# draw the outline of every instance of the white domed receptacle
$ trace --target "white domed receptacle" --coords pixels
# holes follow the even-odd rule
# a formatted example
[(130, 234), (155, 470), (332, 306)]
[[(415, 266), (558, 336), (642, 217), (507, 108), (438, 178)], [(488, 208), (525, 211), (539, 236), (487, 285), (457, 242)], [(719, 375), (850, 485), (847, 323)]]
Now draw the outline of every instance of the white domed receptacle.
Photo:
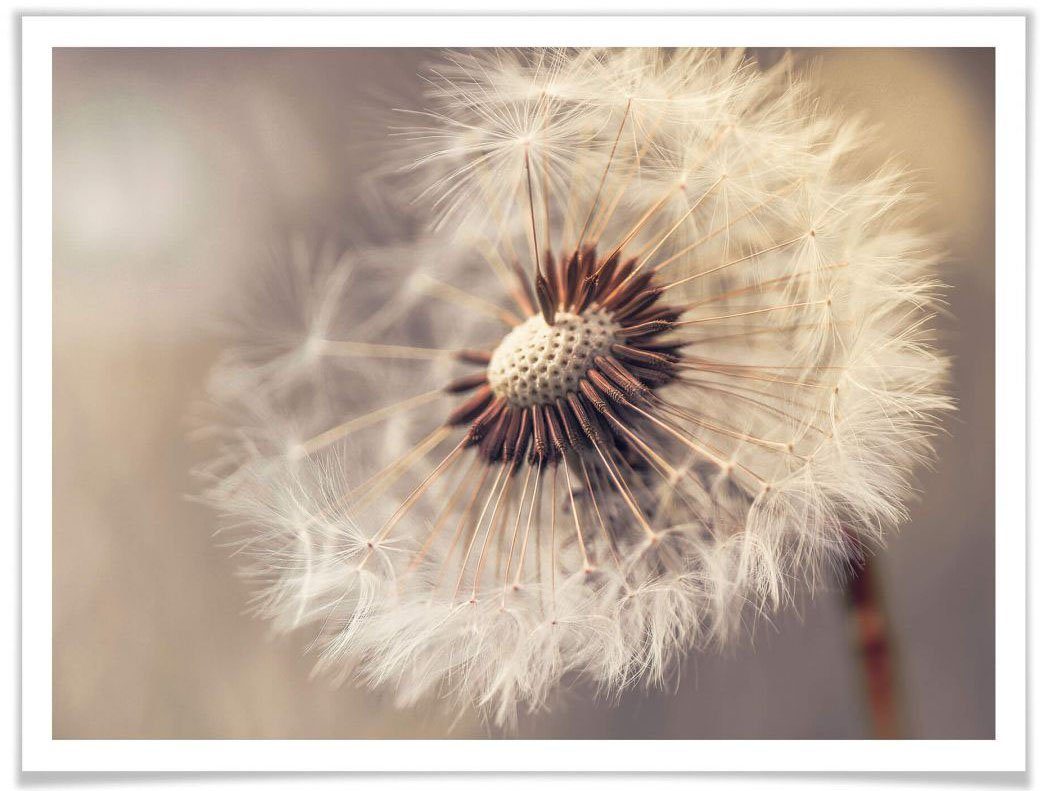
[(554, 325), (548, 325), (540, 313), (533, 315), (506, 335), (494, 352), (488, 367), (488, 380), (493, 392), (517, 408), (550, 403), (578, 389), (579, 383), (599, 355), (608, 355), (619, 327), (606, 312), (594, 310), (582, 314), (556, 313)]

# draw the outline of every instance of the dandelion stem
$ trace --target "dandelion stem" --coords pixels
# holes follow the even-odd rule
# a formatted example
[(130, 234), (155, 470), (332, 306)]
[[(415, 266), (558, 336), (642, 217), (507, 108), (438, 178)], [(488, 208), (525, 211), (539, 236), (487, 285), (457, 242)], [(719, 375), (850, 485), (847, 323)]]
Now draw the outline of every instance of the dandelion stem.
[(865, 688), (870, 719), (871, 735), (878, 739), (893, 739), (901, 737), (900, 714), (896, 694), (896, 681), (892, 648), (888, 620), (884, 611), (876, 568), (869, 557), (854, 569), (846, 584), (848, 611), (854, 632), (855, 647)]

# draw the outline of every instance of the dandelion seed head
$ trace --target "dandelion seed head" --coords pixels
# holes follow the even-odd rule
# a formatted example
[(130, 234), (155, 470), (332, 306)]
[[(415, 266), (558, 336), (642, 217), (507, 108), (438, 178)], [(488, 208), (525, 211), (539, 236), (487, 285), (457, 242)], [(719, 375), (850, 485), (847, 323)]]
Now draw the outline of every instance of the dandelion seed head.
[(686, 653), (738, 639), (742, 627), (882, 542), (888, 530), (906, 519), (914, 468), (930, 459), (930, 437), (949, 402), (943, 388), (947, 365), (929, 326), (939, 290), (934, 242), (916, 228), (916, 204), (902, 169), (867, 161), (875, 132), (818, 106), (809, 77), (789, 57), (766, 69), (738, 51), (585, 49), (449, 53), (426, 74), (425, 106), (404, 112), (388, 138), (399, 162), (384, 189), (413, 206), (398, 241), (332, 257), (296, 249), (244, 315), (245, 338), (215, 369), (213, 397), (220, 405), (220, 457), (207, 468), (211, 499), (228, 518), (258, 589), (258, 611), (281, 627), (316, 631), (322, 668), (395, 689), (402, 705), (445, 696), (478, 707), (500, 725), (549, 705), (554, 689), (577, 677), (612, 697), (639, 682), (662, 684)]

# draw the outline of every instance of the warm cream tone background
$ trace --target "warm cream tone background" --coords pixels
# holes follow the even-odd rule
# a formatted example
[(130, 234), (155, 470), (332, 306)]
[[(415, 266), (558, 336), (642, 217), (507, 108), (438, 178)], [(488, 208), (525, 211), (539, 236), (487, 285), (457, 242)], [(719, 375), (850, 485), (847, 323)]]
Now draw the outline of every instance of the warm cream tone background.
[[(206, 452), (186, 440), (187, 412), (218, 349), (211, 330), (236, 282), (275, 243), (298, 231), (315, 239), (341, 235), (359, 215), (355, 189), (368, 161), (355, 133), (367, 123), (363, 107), (414, 103), (417, 67), (428, 55), (414, 50), (57, 50), (54, 59), (54, 734), (56, 738), (331, 738), (447, 735), (457, 712), (395, 711), (385, 697), (310, 678), (305, 638), (272, 641), (261, 624), (241, 615), (247, 597), (225, 552), (214, 547), (212, 513), (187, 499), (194, 487), (188, 471)], [(939, 464), (920, 476), (921, 500), (880, 561), (894, 623), (909, 736), (992, 738), (994, 726), (993, 413), (993, 56), (990, 50), (835, 50), (818, 52), (819, 74), (826, 97), (881, 123), (883, 146), (915, 168), (920, 185), (932, 198), (928, 222), (946, 237), (950, 316), (940, 322), (954, 359), (954, 390), (961, 408), (938, 443)], [(617, 708), (591, 702), (584, 691), (571, 691), (551, 714), (524, 719), (519, 736), (619, 738), (839, 738), (864, 736), (863, 710), (838, 593), (825, 593), (806, 603), (800, 617), (786, 613), (723, 656), (691, 656), (674, 690), (625, 696)], [(481, 725), (463, 712), (451, 736), (484, 736)]]

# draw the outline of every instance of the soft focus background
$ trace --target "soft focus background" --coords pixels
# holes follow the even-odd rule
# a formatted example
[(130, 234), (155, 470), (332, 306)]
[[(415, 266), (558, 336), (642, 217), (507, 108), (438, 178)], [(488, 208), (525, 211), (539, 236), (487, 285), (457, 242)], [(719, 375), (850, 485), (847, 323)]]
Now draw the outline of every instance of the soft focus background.
[[(247, 595), (226, 552), (215, 547), (212, 512), (188, 499), (195, 485), (188, 472), (207, 452), (186, 439), (190, 407), (219, 348), (213, 328), (235, 286), (265, 255), (295, 233), (317, 240), (346, 239), (361, 220), (359, 190), (371, 160), (361, 139), (371, 134), (371, 107), (414, 106), (419, 88), (416, 71), (432, 54), (414, 50), (56, 50), (54, 53), (54, 630), (54, 738), (306, 738), (487, 736), (470, 712), (394, 709), (387, 697), (311, 677), (305, 638), (271, 640), (262, 624), (242, 615)], [(954, 393), (960, 405), (938, 442), (938, 464), (918, 477), (922, 494), (911, 519), (879, 560), (894, 631), (907, 736), (930, 738), (992, 738), (994, 734), (994, 631), (993, 388), (994, 298), (993, 54), (991, 50), (842, 50), (811, 52), (825, 99), (880, 123), (882, 145), (914, 169), (921, 189), (932, 197), (927, 222), (946, 239), (949, 315), (939, 322), (954, 360)], [(551, 713), (522, 719), (522, 737), (618, 738), (858, 738), (866, 735), (865, 708), (837, 589), (773, 620), (724, 655), (692, 655), (674, 689), (649, 694), (631, 693), (612, 708), (579, 689), (564, 694)]]

